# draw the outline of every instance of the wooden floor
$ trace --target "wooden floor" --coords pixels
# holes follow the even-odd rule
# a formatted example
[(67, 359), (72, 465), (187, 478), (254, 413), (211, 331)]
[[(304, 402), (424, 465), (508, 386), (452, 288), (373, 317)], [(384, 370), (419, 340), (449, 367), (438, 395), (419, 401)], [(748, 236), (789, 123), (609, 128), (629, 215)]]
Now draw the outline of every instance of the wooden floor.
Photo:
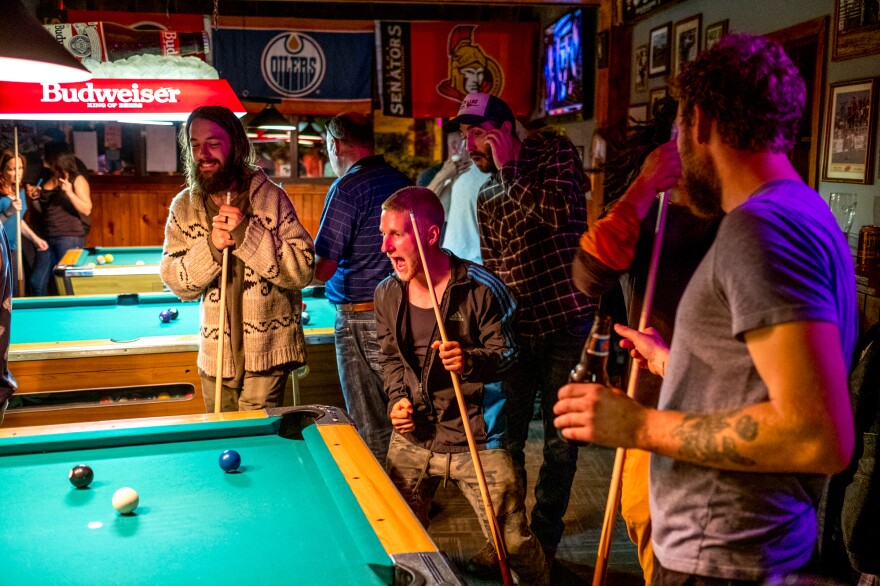
[[(568, 510), (564, 518), (566, 530), (558, 552), (551, 580), (553, 585), (574, 585), (591, 584), (614, 455), (612, 450), (594, 446), (580, 449), (578, 469)], [(447, 554), (461, 571), (467, 583), (473, 586), (493, 586), (502, 582), (481, 580), (465, 572), (468, 559), (484, 545), (485, 541), (472, 508), (452, 483), (444, 490), (441, 484), (435, 500), (439, 510), (432, 520), (428, 531), (439, 547)], [(618, 515), (609, 561), (608, 584), (622, 586), (639, 586), (644, 584), (634, 545), (629, 541), (622, 521)], [(533, 420), (526, 449), (527, 471), (530, 485), (526, 504), (529, 512), (534, 504), (534, 484), (541, 461), (542, 431), (539, 422)]]

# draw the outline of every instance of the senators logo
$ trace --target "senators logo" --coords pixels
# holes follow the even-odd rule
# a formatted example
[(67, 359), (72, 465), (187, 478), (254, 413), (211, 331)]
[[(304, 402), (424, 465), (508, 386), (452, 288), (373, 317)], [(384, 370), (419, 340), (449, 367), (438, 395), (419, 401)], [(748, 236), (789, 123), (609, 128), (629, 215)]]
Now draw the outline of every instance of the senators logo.
[(448, 78), (437, 85), (437, 90), (440, 95), (455, 101), (461, 101), (467, 94), (479, 92), (499, 96), (504, 88), (503, 72), (498, 62), (487, 54), (480, 45), (475, 42), (474, 35), (477, 25), (460, 25), (453, 28), (448, 37)]

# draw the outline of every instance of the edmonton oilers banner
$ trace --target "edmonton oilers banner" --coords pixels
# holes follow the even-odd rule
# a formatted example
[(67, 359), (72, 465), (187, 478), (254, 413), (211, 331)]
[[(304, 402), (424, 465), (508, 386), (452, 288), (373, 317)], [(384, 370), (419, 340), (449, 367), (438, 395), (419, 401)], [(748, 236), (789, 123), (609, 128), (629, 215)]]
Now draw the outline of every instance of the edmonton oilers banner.
[(300, 21), (261, 18), (241, 19), (230, 17), (220, 21), (238, 20), (248, 28), (222, 26), (213, 32), (214, 50), (214, 66), (243, 100), (259, 101), (267, 98), (282, 99), (280, 110), (308, 114), (335, 114), (344, 109), (370, 110), (371, 97), (371, 75), (373, 64), (374, 31), (372, 22)]
[(463, 96), (469, 93), (484, 92), (500, 97), (508, 103), (516, 116), (529, 118), (534, 106), (538, 29), (537, 23), (462, 23), (431, 21), (422, 22), (380, 21), (376, 28), (378, 32), (377, 57), (383, 113), (390, 116), (423, 118), (455, 116)]

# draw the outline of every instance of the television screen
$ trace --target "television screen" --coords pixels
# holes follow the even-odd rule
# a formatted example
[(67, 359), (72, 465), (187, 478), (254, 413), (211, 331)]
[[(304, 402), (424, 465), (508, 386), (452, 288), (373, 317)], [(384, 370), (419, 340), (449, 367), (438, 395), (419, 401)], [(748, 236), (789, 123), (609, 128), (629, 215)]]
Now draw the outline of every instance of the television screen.
[(565, 15), (544, 30), (544, 108), (547, 114), (553, 116), (583, 111), (584, 106), (584, 81), (583, 74), (584, 52), (582, 45), (583, 37), (583, 27), (582, 10), (578, 9)]

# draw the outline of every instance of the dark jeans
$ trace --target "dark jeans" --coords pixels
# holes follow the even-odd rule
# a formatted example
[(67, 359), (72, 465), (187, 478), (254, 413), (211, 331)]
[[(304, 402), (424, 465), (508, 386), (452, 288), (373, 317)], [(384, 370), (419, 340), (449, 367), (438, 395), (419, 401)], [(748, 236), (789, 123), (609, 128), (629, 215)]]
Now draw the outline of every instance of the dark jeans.
[(68, 250), (75, 248), (83, 248), (85, 244), (85, 237), (67, 236), (46, 238), (49, 248), (44, 251), (37, 251), (36, 258), (30, 281), (32, 296), (44, 296), (49, 294), (49, 287), (53, 269)]
[(338, 370), (346, 407), (363, 439), (382, 466), (384, 466), (391, 435), (392, 427), (387, 412), (387, 395), (378, 358), (379, 348), (374, 311), (356, 312), (337, 311), (335, 326), (335, 340)]
[(531, 515), (531, 529), (547, 552), (555, 553), (564, 531), (563, 517), (568, 505), (573, 479), (576, 471), (578, 452), (575, 446), (561, 438), (553, 424), (553, 410), (559, 388), (567, 383), (569, 374), (578, 361), (588, 334), (590, 323), (588, 319), (565, 330), (537, 339), (519, 339), (519, 362), (503, 383), (508, 406), (509, 448), (517, 474), (525, 490), (527, 486), (524, 450), (537, 396), (539, 401), (544, 433), (543, 459), (535, 490), (536, 503)]

